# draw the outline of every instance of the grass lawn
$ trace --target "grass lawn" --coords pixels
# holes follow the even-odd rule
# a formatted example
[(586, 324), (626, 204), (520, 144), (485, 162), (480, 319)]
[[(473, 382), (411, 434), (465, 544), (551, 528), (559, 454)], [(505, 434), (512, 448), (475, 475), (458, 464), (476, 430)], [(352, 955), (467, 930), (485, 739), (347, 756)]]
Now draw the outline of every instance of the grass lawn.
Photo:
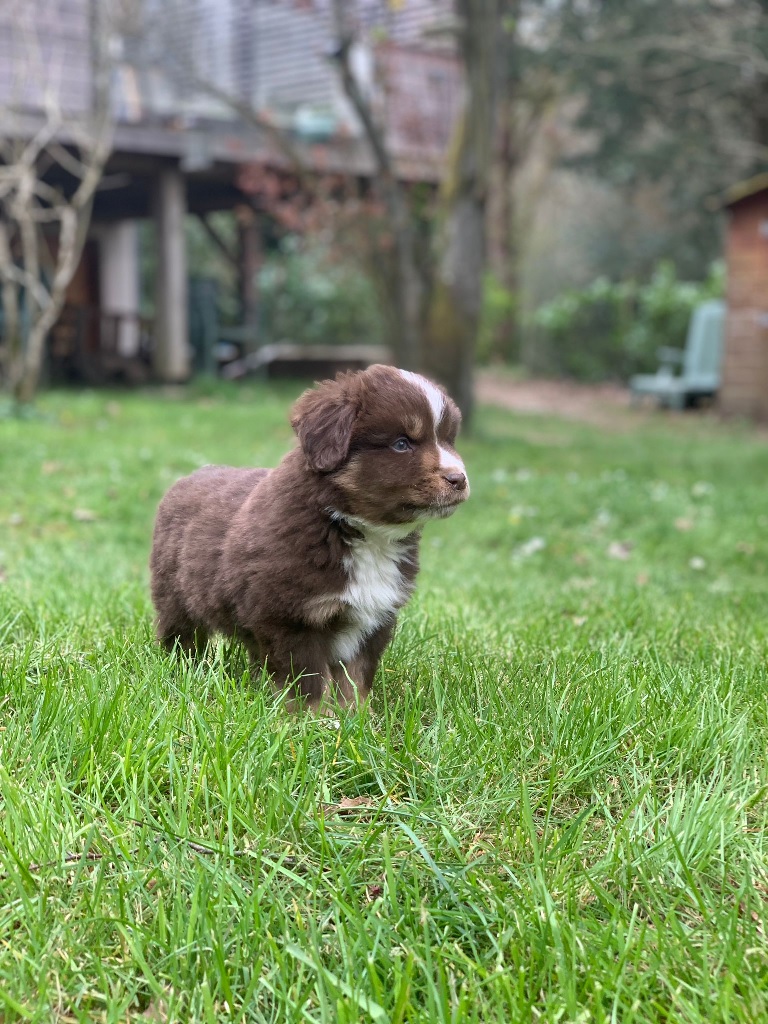
[(198, 664), (163, 654), (153, 641), (147, 562), (155, 504), (173, 479), (209, 461), (273, 465), (292, 442), (286, 414), (293, 392), (249, 386), (174, 397), (61, 393), (42, 398), (39, 418), (0, 424), (0, 1021), (546, 1022), (755, 1022), (768, 1019), (768, 756), (768, 444), (740, 431), (684, 417), (614, 431), (482, 410), (475, 437), (461, 444), (474, 492), (466, 508), (426, 530), (419, 586), (382, 665), (368, 714), (345, 716), (338, 731), (311, 717), (287, 717), (261, 681), (248, 682), (239, 651), (220, 643)]

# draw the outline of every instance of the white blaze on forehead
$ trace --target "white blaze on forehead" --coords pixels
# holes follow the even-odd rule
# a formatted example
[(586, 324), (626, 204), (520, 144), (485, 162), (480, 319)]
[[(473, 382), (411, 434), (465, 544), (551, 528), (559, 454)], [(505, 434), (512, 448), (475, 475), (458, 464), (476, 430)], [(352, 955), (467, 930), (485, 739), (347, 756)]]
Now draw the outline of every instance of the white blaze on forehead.
[[(426, 397), (432, 413), (435, 432), (442, 417), (445, 406), (445, 394), (431, 382), (422, 376), (412, 372), (400, 369), (398, 372), (409, 382), (420, 390)], [(464, 463), (458, 455), (438, 444), (439, 460), (439, 468), (445, 472), (460, 473), (466, 475)]]
[(441, 420), (445, 404), (445, 396), (435, 385), (425, 378), (418, 374), (408, 371), (400, 369), (398, 372), (408, 381), (413, 385), (421, 390), (427, 399), (432, 413), (435, 429)]

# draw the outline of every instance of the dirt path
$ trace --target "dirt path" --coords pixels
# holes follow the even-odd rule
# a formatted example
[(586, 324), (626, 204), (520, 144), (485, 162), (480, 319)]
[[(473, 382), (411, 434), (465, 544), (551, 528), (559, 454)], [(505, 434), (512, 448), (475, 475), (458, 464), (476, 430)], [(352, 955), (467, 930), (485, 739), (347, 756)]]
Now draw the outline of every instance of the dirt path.
[(642, 410), (630, 409), (629, 389), (613, 384), (590, 385), (558, 380), (519, 380), (504, 372), (482, 370), (476, 374), (476, 394), (479, 401), (519, 412), (557, 416), (565, 419), (582, 421), (601, 426), (616, 426), (625, 425), (647, 417), (648, 413)]
[(551, 416), (565, 420), (578, 421), (619, 432), (635, 429), (643, 425), (658, 426), (666, 424), (676, 430), (711, 431), (719, 433), (725, 430), (746, 431), (750, 438), (768, 443), (768, 424), (725, 420), (713, 407), (684, 412), (658, 408), (657, 403), (646, 401), (634, 408), (630, 403), (629, 389), (615, 384), (598, 384), (592, 385), (560, 380), (522, 380), (505, 369), (495, 370), (482, 369), (475, 374), (475, 394), (480, 402), (526, 414)]

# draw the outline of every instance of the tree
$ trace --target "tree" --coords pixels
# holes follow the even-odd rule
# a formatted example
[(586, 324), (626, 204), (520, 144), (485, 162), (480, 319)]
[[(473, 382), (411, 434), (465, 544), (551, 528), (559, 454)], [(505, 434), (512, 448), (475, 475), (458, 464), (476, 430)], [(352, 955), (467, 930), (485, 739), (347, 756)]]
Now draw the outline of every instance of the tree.
[(768, 0), (571, 0), (564, 0), (541, 16), (542, 60), (567, 81), (567, 91), (580, 97), (581, 109), (574, 126), (592, 145), (572, 164), (600, 177), (628, 197), (653, 190), (655, 201), (665, 210), (669, 231), (660, 231), (645, 252), (607, 252), (605, 262), (644, 274), (662, 256), (672, 256), (686, 273), (700, 276), (720, 246), (718, 224), (707, 201), (740, 176), (748, 175), (768, 154)]
[(90, 221), (92, 202), (110, 150), (111, 122), (108, 53), (110, 4), (98, 4), (93, 34), (91, 104), (74, 113), (54, 75), (46, 67), (37, 27), (46, 23), (44, 0), (28, 3), (18, 0), (9, 9), (10, 19), (7, 25), (17, 53), (25, 54), (16, 70), (21, 72), (20, 81), (40, 83), (40, 91), (36, 97), (39, 114), (32, 122), (23, 112), (24, 104), (11, 95), (0, 118), (3, 128), (0, 144), (0, 292), (3, 314), (3, 329), (0, 347), (0, 382), (19, 404), (31, 401), (37, 390), (45, 353), (45, 342), (63, 307), (66, 291), (78, 264)]
[(399, 365), (416, 369), (422, 366), (422, 306), (424, 291), (423, 271), (417, 265), (416, 240), (417, 230), (407, 192), (397, 177), (393, 159), (387, 145), (385, 129), (376, 119), (370, 102), (360, 87), (351, 65), (351, 52), (355, 39), (348, 7), (343, 0), (333, 0), (334, 24), (337, 40), (334, 50), (334, 56), (345, 92), (358, 116), (371, 149), (376, 166), (376, 186), (386, 211), (393, 240), (394, 260), (393, 273), (383, 286), (390, 291), (396, 329), (393, 335), (395, 356)]
[[(418, 231), (414, 208), (397, 176), (382, 127), (376, 123), (370, 104), (357, 84), (348, 58), (353, 39), (345, 24), (343, 0), (334, 0), (336, 28), (339, 39), (337, 54), (343, 86), (359, 116), (374, 155), (378, 171), (376, 183), (382, 192), (394, 238), (396, 299), (404, 342), (402, 362), (429, 373), (448, 387), (469, 423), (472, 412), (472, 369), (482, 301), (482, 285), (487, 252), (485, 218), (492, 154), (500, 13), (499, 0), (455, 0), (457, 45), (466, 76), (466, 100), (449, 157), (437, 206), (431, 251), (417, 256)], [(430, 267), (418, 266), (429, 259)]]
[(486, 235), (486, 212), (494, 137), (494, 119), (499, 29), (499, 0), (456, 0), (456, 12), (459, 24), (459, 47), (466, 73), (466, 98), (463, 112), (442, 186), (437, 229), (436, 266), (426, 323), (424, 368), (448, 386), (467, 419), (472, 414), (472, 367), (481, 311), (483, 280), (487, 254)]
[[(486, 245), (483, 223), (488, 183), (497, 62), (494, 55), (499, 37), (501, 0), (455, 0), (454, 30), (467, 78), (467, 107), (445, 172), (453, 185), (443, 191), (437, 203), (425, 191), (401, 181), (378, 106), (359, 81), (354, 68), (354, 48), (357, 43), (357, 5), (346, 0), (330, 0), (334, 36), (331, 55), (345, 93), (358, 118), (374, 163), (369, 195), (355, 204), (375, 227), (369, 234), (372, 259), (364, 261), (374, 268), (378, 289), (386, 298), (393, 354), (399, 365), (433, 373), (458, 397), (468, 417), (471, 412), (471, 369), (478, 323)], [(228, 105), (257, 130), (268, 132), (300, 179), (302, 187), (322, 197), (322, 189), (305, 168), (289, 138), (259, 112), (249, 100), (205, 79), (194, 67), (190, 76), (197, 86)], [(439, 329), (433, 290), (439, 288), (441, 309), (450, 303), (449, 330)]]

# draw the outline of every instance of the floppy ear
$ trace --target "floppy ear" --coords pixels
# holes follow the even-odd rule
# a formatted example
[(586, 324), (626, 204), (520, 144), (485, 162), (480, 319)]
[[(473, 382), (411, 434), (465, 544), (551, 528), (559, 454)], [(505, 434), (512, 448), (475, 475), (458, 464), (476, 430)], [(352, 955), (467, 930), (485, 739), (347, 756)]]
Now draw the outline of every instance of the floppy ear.
[(353, 429), (359, 410), (358, 406), (346, 389), (339, 382), (329, 380), (321, 383), (317, 388), (306, 391), (296, 402), (291, 412), (291, 424), (297, 435), (302, 449), (312, 469), (322, 473), (334, 471), (340, 467), (347, 457)]

